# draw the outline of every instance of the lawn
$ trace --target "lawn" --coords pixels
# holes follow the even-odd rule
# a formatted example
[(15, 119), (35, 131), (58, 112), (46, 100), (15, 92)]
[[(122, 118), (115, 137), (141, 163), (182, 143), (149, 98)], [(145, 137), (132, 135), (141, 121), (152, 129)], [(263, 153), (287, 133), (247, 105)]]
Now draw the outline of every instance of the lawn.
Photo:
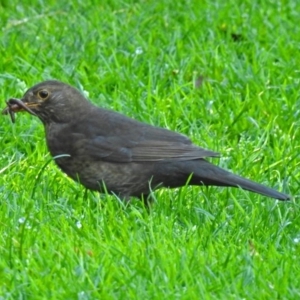
[(15, 125), (7, 116), (0, 116), (0, 299), (283, 299), (300, 299), (300, 248), (299, 169), (300, 111), (299, 87), (300, 61), (300, 31), (299, 20), (300, 2), (293, 0), (280, 1), (198, 0), (127, 1), (123, 0), (99, 1), (18, 1), (12, 0), (0, 2), (1, 47), (0, 92), (1, 108), (6, 107), (5, 100), (22, 95), (30, 86), (47, 79), (57, 79), (78, 87), (94, 104), (115, 110), (138, 120), (186, 134), (198, 145), (222, 153), (222, 158), (210, 160), (224, 168), (294, 196), (294, 200), (285, 203), (238, 189), (210, 187), (186, 187), (172, 190), (164, 189), (154, 192), (155, 203), (149, 211), (137, 199), (126, 205), (115, 197), (88, 191), (62, 173), (51, 159), (45, 142), (43, 124), (36, 118), (26, 113), (16, 115)]

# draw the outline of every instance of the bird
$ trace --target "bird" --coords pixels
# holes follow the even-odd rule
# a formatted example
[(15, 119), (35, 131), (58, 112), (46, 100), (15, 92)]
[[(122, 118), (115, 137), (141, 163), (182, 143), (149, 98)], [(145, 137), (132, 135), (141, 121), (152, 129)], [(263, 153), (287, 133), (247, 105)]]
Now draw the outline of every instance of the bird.
[(55, 80), (47, 80), (33, 86), (27, 90), (21, 99), (13, 98), (7, 101), (7, 107), (3, 110), (3, 114), (10, 114), (14, 122), (14, 113), (21, 111), (26, 111), (40, 119), (44, 125), (46, 141), (49, 150), (59, 168), (70, 177), (84, 186), (88, 189), (115, 195), (128, 202), (133, 196), (147, 202), (152, 191), (162, 187), (169, 188), (178, 188), (186, 185), (205, 186), (235, 187), (283, 201), (290, 200), (291, 196), (235, 174), (207, 161), (206, 158), (219, 156), (219, 153), (203, 148), (195, 144), (185, 135), (164, 128), (158, 127), (135, 120), (115, 111), (98, 107), (91, 102), (77, 89), (68, 84)]

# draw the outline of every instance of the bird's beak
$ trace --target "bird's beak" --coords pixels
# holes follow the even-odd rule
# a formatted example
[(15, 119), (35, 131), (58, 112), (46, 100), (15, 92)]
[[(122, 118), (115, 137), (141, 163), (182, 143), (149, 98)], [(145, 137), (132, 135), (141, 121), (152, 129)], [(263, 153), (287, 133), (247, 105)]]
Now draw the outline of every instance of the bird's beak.
[(22, 100), (14, 98), (12, 98), (7, 101), (6, 102), (7, 106), (4, 110), (3, 108), (2, 114), (8, 114), (9, 112), (13, 112), (26, 111), (30, 113), (31, 114), (36, 116), (36, 113), (32, 111), (31, 107), (32, 108), (37, 106), (36, 104), (30, 105), (30, 103), (23, 102)]
[(31, 114), (37, 116), (36, 113), (30, 108), (33, 107), (31, 108), (38, 106), (35, 104), (31, 105), (28, 103), (22, 101), (22, 100), (14, 98), (12, 98), (7, 101), (6, 100), (7, 107), (2, 110), (2, 114), (10, 114), (12, 120), (14, 123), (14, 113), (21, 111), (26, 111)]

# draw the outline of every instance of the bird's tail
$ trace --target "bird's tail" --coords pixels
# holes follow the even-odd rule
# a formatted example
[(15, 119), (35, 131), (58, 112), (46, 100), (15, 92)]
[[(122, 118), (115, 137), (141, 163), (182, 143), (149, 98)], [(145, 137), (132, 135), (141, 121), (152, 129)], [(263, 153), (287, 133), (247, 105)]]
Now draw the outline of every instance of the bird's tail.
[(194, 171), (191, 180), (191, 184), (198, 185), (207, 185), (222, 186), (239, 187), (246, 190), (260, 194), (283, 201), (290, 200), (291, 196), (277, 191), (273, 189), (263, 185), (242, 177), (234, 174), (223, 169), (204, 160), (197, 160), (199, 161), (194, 161), (193, 168)]

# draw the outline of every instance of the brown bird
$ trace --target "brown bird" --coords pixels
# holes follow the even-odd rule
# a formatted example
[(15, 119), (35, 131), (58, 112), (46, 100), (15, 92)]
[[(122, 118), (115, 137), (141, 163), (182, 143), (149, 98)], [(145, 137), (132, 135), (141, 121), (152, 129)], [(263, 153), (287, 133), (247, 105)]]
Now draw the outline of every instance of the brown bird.
[(139, 122), (116, 112), (100, 108), (92, 104), (75, 88), (59, 81), (50, 80), (38, 84), (29, 89), (24, 95), (22, 99), (11, 99), (7, 102), (7, 106), (3, 111), (4, 115), (10, 113), (13, 120), (14, 112), (25, 111), (37, 116), (44, 124), (47, 144), (51, 154), (60, 168), (73, 179), (79, 182), (89, 189), (112, 193), (126, 200), (133, 196), (146, 199), (151, 190), (163, 187), (174, 188), (183, 186), (187, 184), (191, 185), (220, 186), (237, 187), (280, 200), (289, 200), (290, 196), (279, 192), (268, 187), (231, 173), (206, 161), (205, 157), (218, 157), (218, 153), (201, 148), (193, 144), (189, 138), (178, 133)]

